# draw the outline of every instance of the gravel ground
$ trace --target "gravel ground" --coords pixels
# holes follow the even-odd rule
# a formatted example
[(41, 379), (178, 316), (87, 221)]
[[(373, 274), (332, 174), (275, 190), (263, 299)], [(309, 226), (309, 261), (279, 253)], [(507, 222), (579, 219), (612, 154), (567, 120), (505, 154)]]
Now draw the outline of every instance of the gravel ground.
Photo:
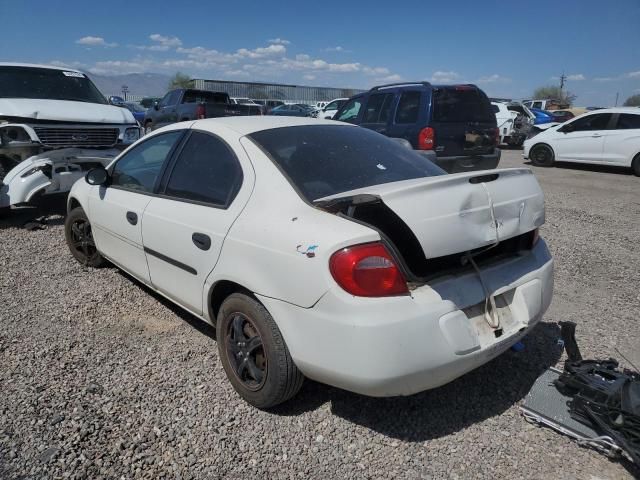
[[(637, 317), (640, 310), (640, 257), (637, 252), (640, 229), (640, 180), (622, 170), (567, 167), (534, 170), (547, 194), (547, 222), (542, 231), (556, 259), (555, 301), (543, 321), (527, 339), (524, 353), (510, 352), (444, 387), (407, 398), (371, 399), (308, 381), (297, 398), (270, 414), (253, 409), (238, 398), (227, 381), (218, 360), (214, 331), (112, 268), (88, 270), (74, 262), (65, 247), (61, 217), (52, 217), (45, 230), (28, 231), (20, 227), (31, 213), (27, 211), (0, 222), (0, 263), (2, 267), (0, 307), (0, 478), (411, 478), (632, 478), (638, 471), (583, 447), (552, 431), (527, 424), (517, 410), (535, 379), (549, 366), (561, 364), (563, 357), (556, 344), (559, 320), (577, 321), (579, 343), (585, 356), (619, 356), (615, 348), (640, 365), (640, 334)], [(520, 151), (504, 151), (502, 166), (522, 166)]]

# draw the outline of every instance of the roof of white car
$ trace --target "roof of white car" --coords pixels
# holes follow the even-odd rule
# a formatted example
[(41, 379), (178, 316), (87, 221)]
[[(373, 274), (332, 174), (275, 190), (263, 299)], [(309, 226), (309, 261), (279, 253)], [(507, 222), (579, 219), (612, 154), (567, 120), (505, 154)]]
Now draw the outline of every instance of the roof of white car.
[(6, 66), (15, 67), (45, 68), (57, 70), (75, 72), (82, 73), (81, 71), (74, 68), (60, 66), (50, 65), (31, 64), (25, 63), (1, 62), (0, 63), (0, 67)]
[(588, 111), (585, 115), (587, 114), (604, 113), (625, 113), (640, 114), (640, 108), (636, 107), (612, 107), (614, 108), (609, 108), (593, 110)]
[(325, 120), (307, 117), (268, 116), (249, 116), (227, 117), (197, 120), (192, 124), (190, 128), (199, 128), (205, 130), (209, 128), (224, 127), (231, 129), (241, 135), (247, 135), (259, 131), (276, 128), (309, 125), (330, 125), (355, 126), (348, 123), (339, 122), (330, 120)]

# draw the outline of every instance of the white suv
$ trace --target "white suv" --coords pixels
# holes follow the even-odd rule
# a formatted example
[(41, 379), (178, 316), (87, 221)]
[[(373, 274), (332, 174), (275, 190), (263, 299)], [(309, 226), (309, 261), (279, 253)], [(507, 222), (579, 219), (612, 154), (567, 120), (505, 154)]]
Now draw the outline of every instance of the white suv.
[(622, 166), (631, 167), (634, 174), (640, 176), (640, 109), (632, 107), (624, 108), (620, 107), (593, 111), (572, 119), (565, 123), (550, 128), (525, 141), (523, 155), (525, 159), (530, 159), (533, 164), (539, 166), (553, 166), (556, 161)]

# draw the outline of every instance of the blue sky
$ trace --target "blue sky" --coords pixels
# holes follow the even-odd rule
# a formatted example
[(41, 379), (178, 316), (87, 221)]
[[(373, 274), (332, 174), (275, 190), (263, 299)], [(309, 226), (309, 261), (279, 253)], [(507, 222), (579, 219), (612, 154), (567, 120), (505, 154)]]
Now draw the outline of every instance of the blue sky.
[(302, 2), (207, 2), (117, 1), (103, 2), (39, 0), (0, 0), (0, 17), (3, 21), (0, 61), (10, 61), (65, 64), (99, 74), (152, 72), (172, 74), (179, 70), (198, 78), (215, 78), (363, 88), (390, 81), (429, 80), (440, 83), (477, 82), (489, 95), (519, 98), (529, 97), (536, 86), (558, 83), (556, 79), (563, 71), (568, 77), (567, 88), (578, 95), (577, 105), (613, 105), (618, 91), (622, 102), (627, 96), (640, 92), (640, 0), (593, 1), (589, 0), (538, 1), (531, 2), (459, 0), (455, 2), (406, 1), (402, 2)]

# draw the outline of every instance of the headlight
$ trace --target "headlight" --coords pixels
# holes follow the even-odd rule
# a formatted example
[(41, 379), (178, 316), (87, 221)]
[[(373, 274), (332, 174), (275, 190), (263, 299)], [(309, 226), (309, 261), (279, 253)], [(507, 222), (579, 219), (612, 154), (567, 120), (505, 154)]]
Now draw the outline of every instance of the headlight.
[(125, 131), (123, 139), (123, 143), (127, 144), (132, 143), (136, 141), (140, 138), (140, 130), (137, 126), (133, 128), (127, 128)]

